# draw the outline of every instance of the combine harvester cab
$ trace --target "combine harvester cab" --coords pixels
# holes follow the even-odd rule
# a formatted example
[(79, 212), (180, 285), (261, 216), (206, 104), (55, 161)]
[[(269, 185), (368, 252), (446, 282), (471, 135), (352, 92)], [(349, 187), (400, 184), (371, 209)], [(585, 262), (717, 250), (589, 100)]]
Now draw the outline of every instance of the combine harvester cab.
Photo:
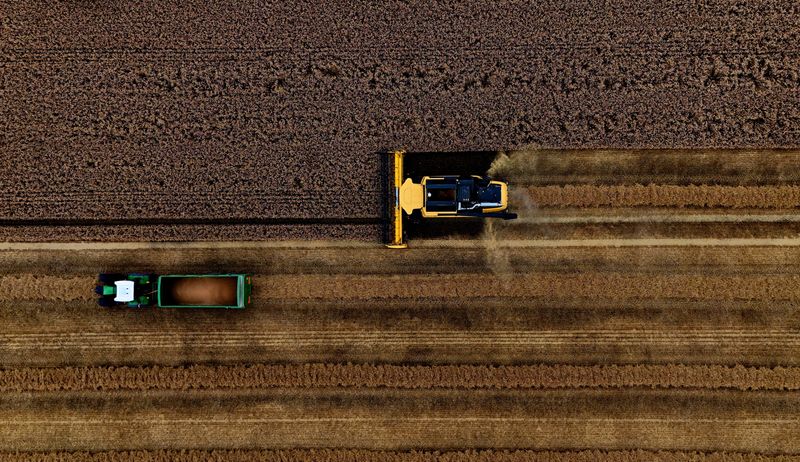
[(405, 154), (402, 150), (391, 153), (393, 165), (390, 177), (394, 203), (391, 212), (390, 228), (391, 228), (389, 248), (406, 248), (403, 230), (404, 216), (418, 216), (422, 219), (455, 218), (488, 218), (515, 219), (518, 215), (508, 212), (508, 183), (477, 175), (457, 175), (423, 176), (417, 184), (410, 178), (404, 178), (403, 163)]
[(400, 189), (400, 201), (401, 207), (406, 214), (411, 215), (418, 209), (422, 218), (487, 218), (494, 217), (506, 219), (514, 219), (517, 215), (506, 212), (508, 204), (508, 187), (506, 183), (478, 176), (446, 176), (434, 177), (424, 176), (418, 185), (410, 179), (406, 179)]
[(100, 296), (98, 302), (101, 306), (139, 308), (156, 305), (160, 308), (211, 308), (242, 309), (249, 305), (251, 296), (252, 286), (251, 275), (242, 274), (161, 275), (133, 273), (129, 274), (115, 274), (105, 273), (100, 275), (96, 293)]

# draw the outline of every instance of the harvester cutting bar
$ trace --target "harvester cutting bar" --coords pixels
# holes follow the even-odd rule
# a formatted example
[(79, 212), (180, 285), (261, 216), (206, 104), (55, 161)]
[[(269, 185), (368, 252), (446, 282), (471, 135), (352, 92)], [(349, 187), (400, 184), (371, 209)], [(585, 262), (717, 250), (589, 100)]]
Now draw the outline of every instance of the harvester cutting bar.
[(405, 151), (398, 150), (390, 153), (393, 164), (392, 173), (390, 176), (390, 191), (394, 191), (393, 197), (394, 201), (392, 205), (391, 220), (392, 231), (391, 236), (391, 241), (386, 247), (390, 248), (398, 249), (407, 248), (407, 244), (403, 240), (403, 217), (400, 200), (400, 190), (403, 180), (403, 162)]

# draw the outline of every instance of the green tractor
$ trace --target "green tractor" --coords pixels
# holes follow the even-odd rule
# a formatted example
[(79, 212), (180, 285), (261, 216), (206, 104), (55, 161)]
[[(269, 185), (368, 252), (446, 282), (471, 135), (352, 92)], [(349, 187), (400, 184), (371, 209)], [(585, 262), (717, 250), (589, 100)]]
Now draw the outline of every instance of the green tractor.
[(106, 307), (142, 308), (156, 305), (161, 308), (219, 308), (242, 309), (250, 304), (252, 285), (252, 276), (244, 274), (158, 275), (147, 273), (131, 273), (127, 274), (101, 273), (95, 291), (98, 296), (98, 305)]

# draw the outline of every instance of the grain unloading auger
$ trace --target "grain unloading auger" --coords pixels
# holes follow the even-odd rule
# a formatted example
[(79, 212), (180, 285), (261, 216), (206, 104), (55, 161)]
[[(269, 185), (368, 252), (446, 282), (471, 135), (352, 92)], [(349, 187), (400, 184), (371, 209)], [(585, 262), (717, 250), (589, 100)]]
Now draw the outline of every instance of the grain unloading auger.
[(515, 219), (517, 215), (506, 211), (508, 206), (508, 183), (477, 175), (451, 175), (423, 176), (417, 184), (410, 178), (405, 178), (403, 168), (405, 151), (395, 151), (390, 154), (389, 190), (392, 202), (390, 209), (390, 241), (386, 246), (390, 248), (408, 248), (404, 238), (403, 225), (405, 216), (422, 219), (439, 218), (492, 218)]

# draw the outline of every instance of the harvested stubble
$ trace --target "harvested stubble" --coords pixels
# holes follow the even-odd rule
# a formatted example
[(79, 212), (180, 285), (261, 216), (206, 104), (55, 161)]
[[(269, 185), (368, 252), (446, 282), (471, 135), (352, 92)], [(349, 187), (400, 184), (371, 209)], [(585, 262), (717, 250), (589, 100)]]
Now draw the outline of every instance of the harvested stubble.
[(73, 301), (87, 301), (93, 299), (92, 286), (97, 277), (62, 277), (50, 275), (42, 275), (22, 274), (13, 276), (4, 275), (0, 277), (0, 300), (50, 300)]
[[(790, 247), (738, 247), (510, 248), (477, 246), (448, 260), (453, 248), (421, 248), (392, 254), (349, 247), (196, 249), (189, 253), (162, 249), (6, 250), (0, 256), (9, 276), (37, 285), (35, 277), (82, 281), (77, 285), (51, 292), (19, 288), (0, 301), (0, 352), (5, 369), (0, 372), (0, 438), (5, 449), (30, 451), (139, 449), (337, 447), (384, 449), (489, 448), (629, 448), (763, 451), (767, 438), (773, 451), (790, 453), (799, 449), (795, 441), (800, 375), (797, 368), (796, 267), (798, 248)], [(211, 265), (253, 269), (257, 290), (252, 308), (234, 313), (204, 310), (102, 310), (89, 301), (58, 301), (62, 296), (90, 297), (94, 274), (107, 267), (123, 270), (136, 263), (158, 271), (201, 270)], [(253, 450), (243, 457), (270, 457), (274, 452)], [(148, 457), (170, 457), (177, 453), (150, 451)], [(125, 457), (123, 452), (99, 453), (98, 457)], [(740, 454), (724, 453), (721, 460), (737, 460)], [(616, 451), (612, 457), (631, 458), (630, 453)], [(484, 457), (505, 457), (505, 453), (492, 451)]]
[(264, 300), (277, 299), (326, 299), (355, 300), (406, 299), (475, 299), (486, 297), (547, 298), (551, 299), (578, 298), (648, 299), (743, 300), (800, 300), (800, 275), (789, 274), (771, 275), (716, 275), (699, 278), (693, 274), (667, 274), (637, 275), (626, 272), (604, 271), (586, 271), (579, 274), (541, 273), (531, 271), (525, 274), (485, 275), (418, 275), (386, 276), (360, 275), (356, 277), (334, 275), (274, 276), (264, 281)]
[(669, 185), (650, 184), (646, 185), (615, 186), (609, 185), (596, 186), (588, 185), (540, 186), (531, 186), (526, 189), (530, 200), (536, 207), (643, 207), (700, 208), (769, 209), (795, 209), (800, 207), (800, 186), (791, 185), (777, 186), (761, 186)]
[(424, 389), (433, 388), (495, 389), (536, 388), (621, 388), (630, 387), (764, 390), (800, 390), (800, 367), (757, 367), (706, 365), (599, 365), (592, 366), (558, 365), (496, 366), (462, 365), (420, 366), (394, 365), (320, 364), (285, 365), (253, 364), (248, 365), (217, 366), (195, 365), (190, 366), (94, 367), (17, 368), (0, 370), (0, 392), (62, 391), (169, 390), (195, 390), (291, 387), (332, 387)]
[[(588, 246), (570, 241), (553, 242), (554, 247), (486, 245), (480, 241), (431, 243), (399, 253), (357, 245), (303, 245), (189, 249), (136, 245), (115, 249), (104, 245), (9, 251), (0, 252), (0, 263), (10, 274), (0, 277), (15, 289), (0, 297), (0, 360), (6, 367), (158, 365), (268, 363), (343, 363), (486, 364), (513, 365), (537, 363), (614, 364), (652, 363), (797, 366), (798, 322), (793, 309), (800, 297), (797, 278), (800, 249), (796, 239), (718, 246), (711, 242), (680, 241), (648, 248), (650, 241), (624, 247)], [(231, 268), (254, 273), (253, 307), (235, 313), (212, 310), (102, 310), (91, 300), (95, 273), (148, 269), (161, 274), (208, 271), (212, 268)], [(32, 274), (54, 281), (43, 288)]]
[(135, 451), (69, 452), (36, 452), (0, 453), (0, 462), (196, 462), (200, 461), (219, 462), (368, 462), (588, 462), (795, 462), (800, 461), (800, 456), (774, 455), (728, 452), (621, 450), (603, 451), (599, 450), (553, 451), (516, 450), (410, 451), (382, 451), (355, 449), (224, 450), (169, 450)]

